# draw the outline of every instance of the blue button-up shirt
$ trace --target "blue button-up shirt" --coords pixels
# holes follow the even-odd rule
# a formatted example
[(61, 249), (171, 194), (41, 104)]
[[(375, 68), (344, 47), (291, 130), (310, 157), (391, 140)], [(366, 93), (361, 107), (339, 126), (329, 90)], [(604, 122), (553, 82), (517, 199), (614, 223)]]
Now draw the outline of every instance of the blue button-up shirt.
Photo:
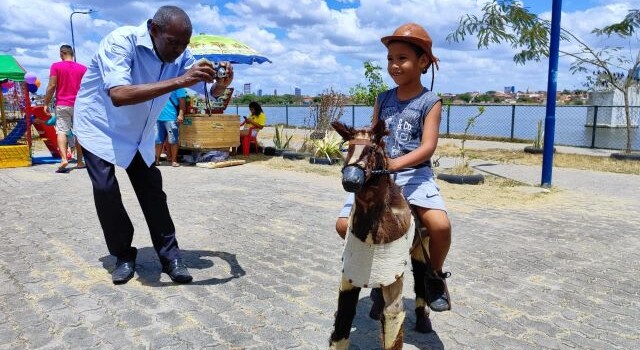
[[(168, 101), (169, 93), (141, 103), (117, 107), (113, 105), (109, 95), (109, 89), (118, 86), (144, 84), (174, 78), (183, 74), (196, 62), (193, 56), (188, 49), (172, 63), (163, 63), (155, 53), (148, 28), (147, 22), (137, 27), (127, 26), (116, 29), (102, 40), (96, 53), (82, 80), (81, 86), (74, 107), (74, 132), (82, 146), (95, 155), (113, 164), (127, 168), (138, 151), (149, 167), (155, 159), (154, 142), (154, 126), (162, 109)], [(204, 88), (204, 84), (198, 84), (194, 87)]]

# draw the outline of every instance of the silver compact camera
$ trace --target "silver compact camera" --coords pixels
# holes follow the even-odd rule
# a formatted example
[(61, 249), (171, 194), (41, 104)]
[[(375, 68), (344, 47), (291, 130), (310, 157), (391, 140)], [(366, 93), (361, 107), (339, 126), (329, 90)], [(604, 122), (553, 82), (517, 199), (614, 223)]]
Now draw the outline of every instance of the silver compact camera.
[(205, 58), (202, 58), (198, 60), (196, 64), (198, 65), (205, 64), (210, 64), (213, 68), (215, 72), (215, 77), (218, 78), (223, 78), (227, 76), (227, 72), (226, 67), (217, 62), (212, 62)]
[(220, 65), (220, 63), (216, 62), (212, 62), (213, 67), (215, 72), (216, 72), (215, 76), (218, 78), (223, 78), (227, 76), (227, 71), (225, 66)]

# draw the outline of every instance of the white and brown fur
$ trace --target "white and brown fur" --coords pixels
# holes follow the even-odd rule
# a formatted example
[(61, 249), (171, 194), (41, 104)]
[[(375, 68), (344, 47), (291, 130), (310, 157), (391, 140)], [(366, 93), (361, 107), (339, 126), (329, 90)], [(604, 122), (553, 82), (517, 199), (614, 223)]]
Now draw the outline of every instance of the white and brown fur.
[[(403, 236), (409, 228), (413, 219), (411, 210), (400, 189), (389, 175), (373, 175), (371, 170), (386, 169), (385, 147), (382, 138), (387, 132), (384, 122), (380, 121), (372, 125), (371, 129), (356, 129), (337, 122), (332, 123), (333, 128), (346, 140), (350, 142), (349, 149), (345, 159), (345, 166), (357, 165), (365, 170), (365, 183), (362, 189), (356, 194), (351, 216), (350, 233), (365, 243), (382, 244), (391, 242)], [(383, 349), (402, 349), (404, 312), (402, 297), (403, 275), (396, 276), (396, 282), (382, 288), (385, 305), (381, 316)], [(343, 274), (342, 278), (334, 327), (330, 340), (330, 349), (347, 349), (349, 344), (349, 336), (361, 288), (353, 285)], [(417, 254), (411, 257), (415, 278), (421, 282), (416, 283), (417, 305), (421, 307), (420, 311), (428, 318), (424, 301), (425, 292), (423, 283), (425, 267), (424, 258), (420, 248), (411, 250)], [(380, 286), (366, 286), (362, 287), (378, 287)], [(421, 276), (416, 276), (417, 271)]]

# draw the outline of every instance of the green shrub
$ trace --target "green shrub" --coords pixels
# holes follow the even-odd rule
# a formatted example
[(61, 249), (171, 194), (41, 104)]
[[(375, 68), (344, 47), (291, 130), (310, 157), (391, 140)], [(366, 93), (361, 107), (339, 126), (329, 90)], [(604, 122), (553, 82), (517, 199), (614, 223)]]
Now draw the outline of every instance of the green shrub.
[(293, 135), (288, 136), (284, 131), (284, 125), (276, 125), (275, 129), (275, 133), (273, 139), (274, 147), (277, 149), (287, 149), (291, 140), (293, 136)]
[(533, 147), (538, 149), (542, 149), (543, 147), (544, 139), (543, 120), (539, 120), (537, 123), (537, 131), (536, 136), (533, 143)]
[(338, 134), (334, 132), (328, 132), (323, 139), (315, 140), (311, 140), (313, 144), (314, 154), (316, 157), (321, 156), (325, 157), (330, 160), (334, 158), (340, 158), (342, 155), (341, 150), (341, 146), (343, 142), (342, 138)]

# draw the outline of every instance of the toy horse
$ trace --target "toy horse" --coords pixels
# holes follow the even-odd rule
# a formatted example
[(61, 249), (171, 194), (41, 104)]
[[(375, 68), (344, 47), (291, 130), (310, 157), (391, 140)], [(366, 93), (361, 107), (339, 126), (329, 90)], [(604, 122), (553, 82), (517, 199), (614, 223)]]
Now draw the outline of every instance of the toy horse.
[[(355, 193), (355, 199), (349, 221), (345, 248), (343, 255), (343, 267), (338, 304), (333, 332), (330, 339), (330, 349), (347, 349), (349, 345), (349, 336), (361, 288), (381, 288), (383, 298), (380, 319), (382, 326), (382, 341), (383, 349), (402, 349), (403, 341), (405, 315), (402, 298), (403, 276), (414, 240), (415, 224), (411, 210), (400, 189), (394, 182), (386, 168), (385, 148), (382, 138), (387, 134), (384, 121), (378, 121), (369, 129), (356, 129), (337, 122), (332, 123), (332, 127), (349, 143), (348, 152), (345, 159), (342, 182), (346, 191)], [(425, 310), (425, 287), (424, 282), (426, 267), (424, 249), (413, 249), (414, 253), (411, 258), (416, 282), (417, 328), (425, 333), (431, 331), (431, 325), (428, 318), (428, 308)], [(376, 314), (372, 308), (372, 315)]]

